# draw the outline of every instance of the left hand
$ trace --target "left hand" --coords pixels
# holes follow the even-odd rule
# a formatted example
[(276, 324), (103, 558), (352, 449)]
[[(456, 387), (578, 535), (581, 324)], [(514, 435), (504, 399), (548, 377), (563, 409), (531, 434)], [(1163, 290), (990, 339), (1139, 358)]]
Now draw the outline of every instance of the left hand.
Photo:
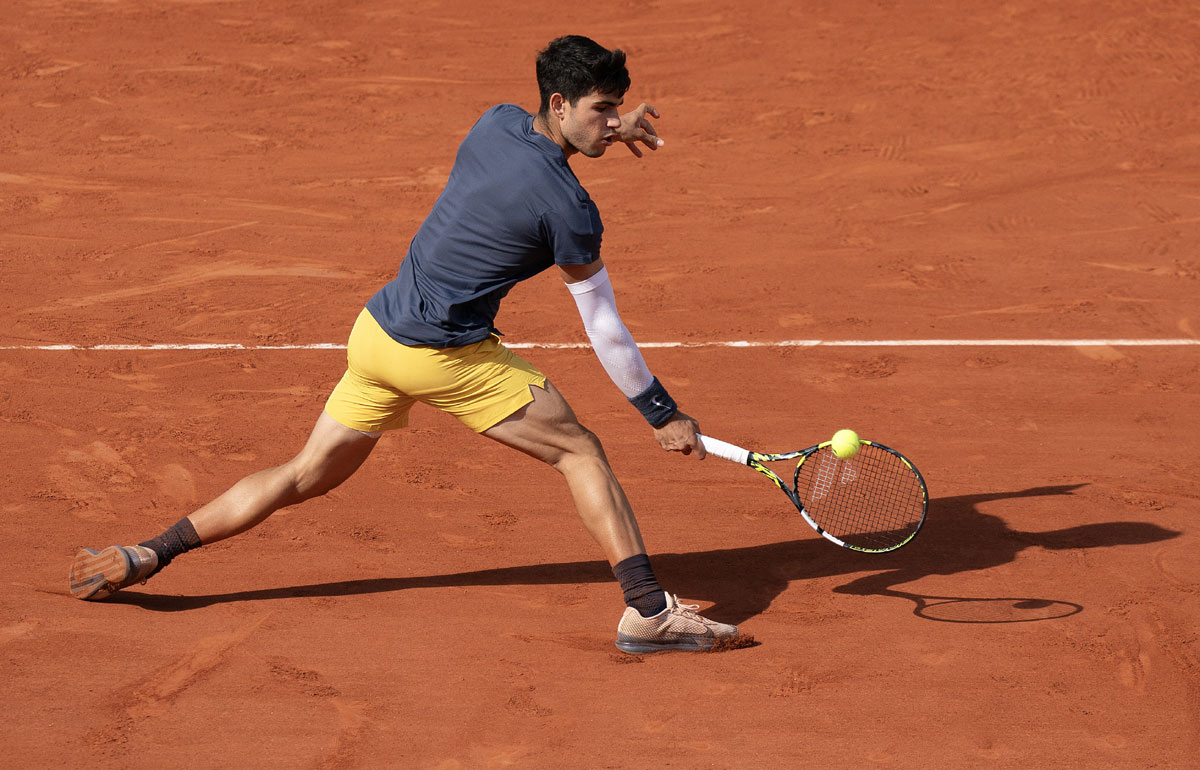
[(617, 140), (625, 143), (633, 154), (639, 158), (643, 157), (643, 151), (637, 146), (640, 142), (653, 151), (664, 145), (662, 141), (658, 136), (654, 127), (647, 117), (660, 118), (659, 113), (654, 107), (646, 103), (642, 103), (636, 108), (625, 114), (620, 116), (620, 125), (617, 129)]

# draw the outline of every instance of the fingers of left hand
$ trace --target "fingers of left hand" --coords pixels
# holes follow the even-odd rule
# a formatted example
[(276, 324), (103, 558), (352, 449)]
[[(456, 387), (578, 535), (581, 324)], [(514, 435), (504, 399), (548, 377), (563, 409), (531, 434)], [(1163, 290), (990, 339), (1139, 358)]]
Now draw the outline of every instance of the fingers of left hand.
[(656, 108), (643, 101), (634, 111), (642, 115), (648, 114), (655, 118), (659, 118), (660, 116)]
[(652, 131), (640, 131), (636, 132), (629, 142), (640, 142), (654, 151), (663, 145), (663, 141)]

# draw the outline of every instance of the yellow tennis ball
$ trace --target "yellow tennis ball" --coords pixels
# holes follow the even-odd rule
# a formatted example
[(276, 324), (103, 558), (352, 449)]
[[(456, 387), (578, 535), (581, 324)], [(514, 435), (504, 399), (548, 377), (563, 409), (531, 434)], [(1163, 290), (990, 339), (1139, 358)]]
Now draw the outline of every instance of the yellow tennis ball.
[(858, 452), (860, 444), (858, 436), (854, 431), (847, 429), (843, 429), (836, 432), (833, 436), (831, 442), (831, 448), (835, 455), (840, 459), (850, 459)]

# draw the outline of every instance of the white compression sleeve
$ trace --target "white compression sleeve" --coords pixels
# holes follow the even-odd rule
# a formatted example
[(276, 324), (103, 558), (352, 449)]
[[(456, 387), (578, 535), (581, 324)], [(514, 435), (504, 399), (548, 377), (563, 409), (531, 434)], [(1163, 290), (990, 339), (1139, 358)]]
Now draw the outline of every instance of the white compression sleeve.
[(618, 314), (615, 298), (606, 267), (602, 267), (598, 272), (583, 281), (566, 284), (573, 295), (595, 354), (614, 383), (628, 399), (645, 392), (653, 383), (654, 379), (632, 337)]

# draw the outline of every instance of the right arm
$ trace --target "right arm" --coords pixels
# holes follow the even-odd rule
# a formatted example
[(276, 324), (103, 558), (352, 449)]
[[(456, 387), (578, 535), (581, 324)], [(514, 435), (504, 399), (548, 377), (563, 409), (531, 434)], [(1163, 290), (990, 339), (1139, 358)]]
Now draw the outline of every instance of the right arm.
[(646, 418), (654, 430), (656, 440), (665, 449), (689, 454), (694, 450), (701, 459), (706, 455), (698, 436), (698, 425), (693, 419), (681, 412), (659, 381), (651, 374), (636, 344), (617, 311), (615, 297), (604, 263), (598, 259), (587, 265), (559, 267), (564, 279), (575, 300), (594, 352), (612, 381)]

